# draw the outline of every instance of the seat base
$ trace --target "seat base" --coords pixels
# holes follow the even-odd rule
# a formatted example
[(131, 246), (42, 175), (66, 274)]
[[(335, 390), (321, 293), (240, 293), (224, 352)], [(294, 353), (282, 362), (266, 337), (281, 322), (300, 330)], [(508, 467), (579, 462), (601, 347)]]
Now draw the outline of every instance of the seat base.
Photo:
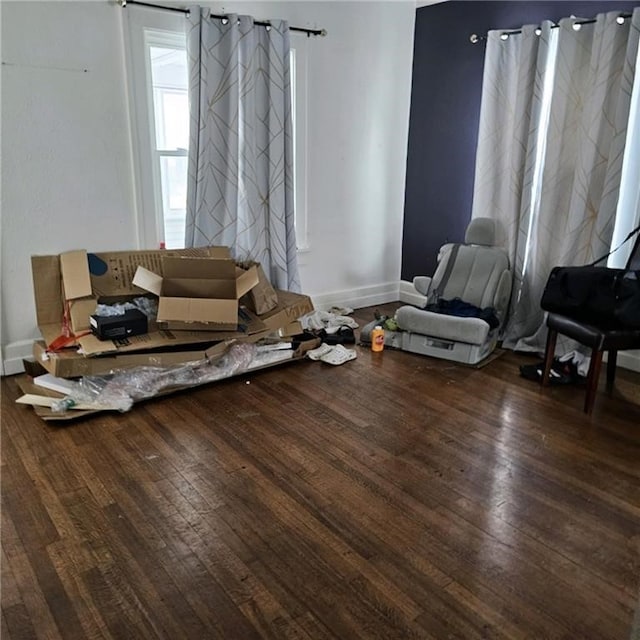
[(497, 332), (488, 333), (486, 341), (479, 345), (453, 341), (411, 332), (402, 332), (402, 350), (466, 364), (477, 364), (493, 352), (497, 345)]
[[(497, 345), (498, 338), (497, 331), (489, 332), (483, 344), (471, 344), (408, 331), (393, 331), (385, 330), (384, 342), (385, 346), (405, 351), (466, 364), (476, 365), (493, 352)], [(371, 331), (380, 322), (374, 321), (361, 328), (360, 333), (360, 342), (364, 344), (371, 344)]]

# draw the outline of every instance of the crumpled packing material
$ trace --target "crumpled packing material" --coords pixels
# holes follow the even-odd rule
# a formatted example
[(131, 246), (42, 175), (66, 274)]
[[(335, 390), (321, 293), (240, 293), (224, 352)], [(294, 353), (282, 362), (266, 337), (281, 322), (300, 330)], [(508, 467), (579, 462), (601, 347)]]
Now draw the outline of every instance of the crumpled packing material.
[(147, 399), (176, 388), (187, 388), (227, 378), (250, 367), (255, 368), (294, 355), (291, 351), (284, 356), (273, 351), (261, 352), (255, 344), (241, 343), (232, 345), (222, 357), (213, 363), (205, 359), (169, 367), (140, 366), (117, 371), (107, 376), (86, 376), (75, 382), (73, 390), (54, 404), (51, 410), (62, 413), (77, 404), (92, 404), (97, 409), (117, 410), (123, 412), (129, 411), (135, 402)]

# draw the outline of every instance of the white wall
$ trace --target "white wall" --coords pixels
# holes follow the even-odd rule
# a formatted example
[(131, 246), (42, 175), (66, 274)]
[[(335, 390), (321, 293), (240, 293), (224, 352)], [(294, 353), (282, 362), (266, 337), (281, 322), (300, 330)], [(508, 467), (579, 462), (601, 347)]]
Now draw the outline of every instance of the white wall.
[[(35, 254), (55, 254), (69, 249), (108, 250), (140, 248), (138, 242), (124, 57), (121, 8), (116, 3), (98, 0), (90, 2), (0, 2), (2, 29), (2, 294), (0, 324), (5, 374), (20, 371), (22, 358), (30, 354), (32, 340), (37, 337), (29, 258)], [(415, 10), (415, 2), (326, 2), (249, 2), (213, 3), (215, 10), (253, 14), (257, 19), (284, 17), (293, 25), (328, 29), (327, 38), (312, 38), (308, 44), (308, 223), (310, 250), (300, 255), (302, 287), (318, 306), (343, 303), (356, 307), (398, 299), (406, 155)]]

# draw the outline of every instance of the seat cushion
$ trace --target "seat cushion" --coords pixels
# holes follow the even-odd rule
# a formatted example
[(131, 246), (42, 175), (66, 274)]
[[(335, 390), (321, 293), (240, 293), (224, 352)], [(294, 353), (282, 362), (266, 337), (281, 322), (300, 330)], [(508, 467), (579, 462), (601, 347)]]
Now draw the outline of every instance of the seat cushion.
[(601, 329), (595, 326), (587, 324), (559, 314), (549, 313), (547, 317), (547, 326), (572, 339), (589, 347), (601, 350), (623, 350), (640, 348), (640, 330), (624, 329)]
[(396, 311), (395, 318), (398, 325), (402, 330), (442, 339), (470, 344), (481, 345), (485, 342), (489, 333), (489, 324), (482, 319), (470, 317), (460, 317), (431, 312), (410, 306), (403, 306)]

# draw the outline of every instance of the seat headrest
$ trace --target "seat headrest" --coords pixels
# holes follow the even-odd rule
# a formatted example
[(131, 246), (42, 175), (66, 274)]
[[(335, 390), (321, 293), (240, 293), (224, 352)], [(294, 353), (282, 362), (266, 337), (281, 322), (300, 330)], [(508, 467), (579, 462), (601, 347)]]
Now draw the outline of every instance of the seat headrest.
[(495, 242), (495, 223), (494, 219), (481, 217), (477, 217), (472, 219), (467, 228), (465, 236), (465, 243), (488, 246), (493, 246)]

